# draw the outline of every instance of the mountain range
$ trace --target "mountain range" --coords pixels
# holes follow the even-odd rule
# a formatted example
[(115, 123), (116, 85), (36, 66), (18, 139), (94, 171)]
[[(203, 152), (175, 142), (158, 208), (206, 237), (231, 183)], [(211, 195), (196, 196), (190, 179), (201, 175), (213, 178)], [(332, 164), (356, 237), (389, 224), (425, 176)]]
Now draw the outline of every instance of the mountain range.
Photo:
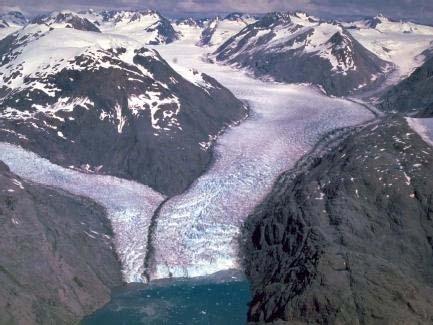
[(155, 50), (146, 49), (132, 40), (101, 34), (89, 20), (75, 16), (57, 14), (51, 18), (37, 19), (18, 32), (0, 41), (1, 57), (0, 73), (3, 83), (0, 92), (2, 109), (0, 137), (4, 140), (20, 144), (60, 165), (115, 175), (145, 183), (163, 193), (172, 194), (182, 191), (205, 169), (211, 158), (210, 148), (213, 138), (228, 126), (236, 123), (246, 116), (246, 107), (212, 77), (191, 70), (191, 82), (175, 72)]
[(362, 46), (344, 27), (334, 22), (328, 23), (306, 16), (298, 15), (293, 20), (289, 14), (279, 13), (273, 13), (267, 15), (244, 29), (221, 45), (214, 54), (216, 60), (240, 68), (245, 68), (255, 76), (265, 78), (279, 82), (296, 83), (310, 83), (320, 86), (327, 94), (340, 96), (348, 95), (374, 87), (385, 79), (387, 73), (391, 68), (390, 64), (382, 60)]
[[(193, 262), (200, 253), (208, 261), (216, 261), (208, 242), (202, 246), (202, 234), (213, 234), (224, 246), (240, 239), (239, 259), (251, 284), (252, 296), (247, 318), (250, 323), (332, 324), (336, 323), (393, 324), (432, 323), (432, 241), (432, 148), (424, 141), (432, 130), (414, 127), (413, 118), (433, 118), (433, 27), (389, 19), (381, 15), (350, 22), (326, 20), (301, 12), (274, 12), (258, 16), (235, 12), (223, 17), (169, 19), (154, 10), (62, 11), (29, 18), (16, 11), (0, 15), (0, 142), (15, 145), (33, 153), (67, 173), (73, 171), (84, 176), (114, 176), (120, 184), (145, 186), (145, 190), (124, 192), (147, 204), (151, 214), (145, 209), (112, 213), (110, 206), (75, 193), (27, 179), (0, 160), (0, 225), (5, 233), (0, 243), (0, 323), (24, 324), (73, 323), (109, 301), (111, 290), (125, 281), (125, 262), (140, 271), (132, 278), (145, 281), (159, 238), (154, 232), (164, 225), (178, 225), (190, 206), (183, 202), (171, 220), (172, 207), (165, 202), (181, 202), (194, 184), (209, 197), (216, 202), (228, 182), (198, 183), (220, 158), (242, 178), (240, 172), (280, 150), (282, 142), (290, 142), (302, 159), (278, 178), (271, 191), (255, 186), (263, 201), (252, 211), (241, 230), (231, 222), (240, 216), (224, 216), (224, 207), (213, 215), (207, 202), (197, 217), (207, 223), (197, 222), (183, 233), (194, 244), (175, 247), (180, 256), (190, 248)], [(295, 131), (296, 136), (282, 136), (262, 143), (228, 142), (224, 136), (241, 123), (261, 120), (270, 109), (271, 96), (279, 92), (287, 95), (277, 105), (292, 112), (291, 121), (311, 121)], [(323, 113), (329, 121), (343, 117), (324, 108), (331, 101), (340, 110), (355, 106), (370, 116), (370, 120), (359, 126), (333, 130), (323, 140), (327, 148), (320, 152), (322, 141), (314, 147), (306, 133), (326, 128), (311, 117)], [(247, 124), (247, 131), (253, 133), (287, 125), (288, 114), (267, 116), (262, 130)], [(244, 155), (245, 145), (265, 154), (246, 161)], [(306, 112), (301, 116), (295, 114), (300, 106)], [(236, 210), (243, 211), (243, 202), (237, 202)], [(312, 111), (307, 102), (312, 100), (317, 109)], [(225, 262), (227, 251), (217, 257)], [(223, 154), (230, 150), (232, 161)], [(232, 86), (244, 82), (244, 89)]]

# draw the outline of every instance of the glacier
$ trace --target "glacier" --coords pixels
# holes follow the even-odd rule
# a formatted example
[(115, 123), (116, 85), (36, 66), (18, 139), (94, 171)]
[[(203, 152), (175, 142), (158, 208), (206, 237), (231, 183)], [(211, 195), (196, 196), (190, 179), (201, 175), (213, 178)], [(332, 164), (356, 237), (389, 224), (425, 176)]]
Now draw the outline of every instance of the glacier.
[(80, 173), (74, 170), (61, 167), (52, 163), (48, 160), (41, 157), (20, 147), (11, 144), (0, 142), (0, 160), (9, 166), (10, 170), (21, 177), (37, 183), (61, 189), (76, 195), (88, 197), (105, 207), (114, 232), (114, 244), (122, 266), (122, 274), (125, 282), (143, 282), (144, 260), (147, 251), (148, 231), (151, 219), (155, 210), (165, 198), (159, 193), (144, 185), (134, 182), (110, 176)]
[[(223, 270), (239, 268), (238, 255), (238, 238), (241, 226), (256, 205), (260, 203), (270, 190), (279, 174), (289, 169), (327, 133), (332, 130), (362, 123), (374, 118), (373, 114), (361, 104), (345, 99), (329, 97), (309, 85), (290, 85), (261, 81), (248, 77), (246, 73), (229, 67), (211, 63), (206, 60), (206, 54), (213, 49), (196, 47), (196, 35), (168, 45), (154, 47), (172, 66), (183, 77), (197, 84), (197, 74), (190, 72), (196, 70), (206, 73), (216, 79), (250, 106), (250, 116), (238, 126), (229, 128), (217, 140), (214, 146), (214, 159), (208, 171), (195, 181), (185, 193), (171, 198), (161, 205), (166, 198), (145, 185), (109, 176), (80, 172), (55, 165), (31, 152), (7, 143), (0, 143), (0, 160), (4, 161), (15, 174), (31, 181), (62, 189), (76, 195), (86, 196), (105, 207), (113, 227), (115, 248), (122, 264), (122, 270), (125, 282), (145, 282), (144, 272), (152, 279), (175, 277), (190, 277), (205, 276)], [(153, 246), (151, 264), (144, 265), (148, 251), (148, 239)], [(159, 211), (153, 225), (152, 221), (155, 211)], [(151, 224), (153, 231), (149, 239), (149, 231)]]
[(194, 277), (205, 276), (223, 270), (239, 268), (238, 238), (241, 226), (256, 205), (260, 203), (271, 188), (278, 175), (289, 169), (327, 133), (335, 129), (359, 124), (374, 118), (373, 114), (362, 105), (345, 99), (328, 97), (307, 85), (290, 85), (259, 81), (249, 77), (243, 72), (224, 66), (210, 63), (205, 60), (206, 52), (194, 45), (195, 39), (185, 40), (157, 48), (160, 54), (183, 76), (187, 77), (186, 69), (197, 69), (210, 75), (232, 91), (239, 98), (250, 105), (250, 117), (238, 126), (229, 129), (218, 139), (214, 148), (214, 160), (208, 171), (203, 175), (183, 194), (169, 199), (162, 207), (156, 219), (156, 226), (152, 239), (154, 249), (153, 262), (149, 267), (150, 280), (171, 277)]

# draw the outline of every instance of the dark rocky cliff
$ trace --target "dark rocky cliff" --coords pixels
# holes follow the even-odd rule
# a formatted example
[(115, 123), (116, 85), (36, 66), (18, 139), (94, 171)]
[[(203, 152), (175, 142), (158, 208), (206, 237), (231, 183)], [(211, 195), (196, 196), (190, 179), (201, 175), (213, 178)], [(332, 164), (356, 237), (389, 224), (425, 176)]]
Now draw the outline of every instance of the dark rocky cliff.
[(407, 125), (402, 118), (388, 118), (378, 124), (369, 126), (345, 139), (335, 150), (314, 161), (313, 165), (293, 178), (291, 172), (282, 175), (269, 196), (251, 216), (244, 230), (245, 241), (243, 245), (245, 267), (252, 284), (254, 297), (251, 303), (248, 317), (251, 323), (312, 324), (433, 324), (433, 179), (433, 151)]
[(121, 284), (120, 266), (111, 243), (111, 229), (103, 208), (89, 200), (71, 195), (67, 193), (23, 181), (9, 171), (6, 165), (0, 162), (0, 229), (2, 234), (0, 238), (0, 324), (71, 324), (108, 302), (110, 298), (110, 289)]

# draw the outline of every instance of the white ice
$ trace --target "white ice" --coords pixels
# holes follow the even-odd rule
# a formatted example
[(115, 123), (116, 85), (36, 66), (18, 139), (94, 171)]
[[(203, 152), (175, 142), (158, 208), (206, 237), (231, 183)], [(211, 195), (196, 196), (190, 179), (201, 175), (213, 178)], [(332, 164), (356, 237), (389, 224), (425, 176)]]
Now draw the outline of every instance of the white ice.
[(433, 27), (429, 26), (420, 25), (408, 22), (393, 22), (380, 15), (379, 18), (382, 22), (375, 28), (366, 28), (360, 25), (358, 29), (351, 29), (350, 32), (361, 44), (384, 60), (392, 62), (396, 65), (398, 72), (397, 79), (403, 78), (409, 75), (414, 69), (422, 64), (425, 58), (420, 54), (425, 50), (433, 46)]
[(254, 23), (256, 19), (251, 18), (232, 20), (216, 18), (216, 19), (210, 22), (211, 28), (216, 28), (211, 38), (210, 43), (211, 46), (220, 46), (230, 38), (238, 33), (249, 24)]
[[(248, 77), (242, 72), (220, 65), (206, 63), (200, 58), (214, 48), (203, 49), (194, 45), (196, 40), (191, 35), (173, 44), (155, 47), (163, 56), (181, 75), (195, 83), (200, 82), (197, 74), (191, 73), (191, 69), (205, 72), (214, 77), (241, 99), (248, 101), (251, 107), (251, 117), (238, 127), (230, 129), (218, 140), (215, 150), (215, 161), (208, 171), (194, 183), (186, 193), (173, 198), (162, 208), (157, 224), (155, 243), (156, 272), (152, 274), (153, 278), (207, 275), (222, 270), (238, 267), (237, 259), (238, 253), (237, 239), (240, 227), (248, 215), (270, 190), (276, 177), (282, 172), (288, 169), (327, 132), (336, 128), (357, 124), (372, 118), (372, 114), (361, 105), (341, 99), (327, 97), (307, 86), (266, 83)], [(61, 188), (75, 194), (89, 197), (106, 207), (115, 232), (115, 244), (123, 266), (124, 277), (127, 282), (142, 281), (143, 264), (147, 246), (149, 221), (154, 211), (164, 198), (146, 186), (108, 176), (85, 174), (59, 167), (33, 154), (8, 144), (0, 144), (0, 158), (19, 176), (40, 183)], [(91, 38), (95, 37), (101, 48), (128, 43), (136, 47), (136, 42), (110, 35), (99, 35), (82, 32), (84, 40), (80, 43), (76, 32), (73, 49), (65, 49), (68, 55), (87, 47)], [(40, 66), (31, 60), (30, 68)]]
[(193, 41), (184, 40), (157, 49), (160, 53), (181, 75), (186, 69), (194, 68), (209, 74), (231, 90), (239, 98), (249, 102), (251, 109), (251, 117), (237, 127), (231, 129), (218, 139), (215, 151), (215, 161), (207, 172), (194, 183), (187, 192), (171, 199), (163, 206), (158, 217), (154, 243), (156, 264), (151, 278), (204, 276), (222, 270), (238, 267), (238, 248), (237, 241), (240, 227), (248, 215), (270, 190), (277, 176), (284, 171), (291, 168), (300, 157), (309, 151), (324, 134), (333, 129), (365, 122), (374, 116), (361, 105), (342, 99), (330, 98), (306, 86), (266, 83), (248, 77), (243, 73), (224, 66), (206, 63), (200, 59), (206, 50), (195, 47)]
[(35, 154), (13, 145), (0, 142), (0, 159), (10, 167), (11, 171), (23, 178), (42, 184), (62, 189), (76, 195), (88, 197), (105, 207), (113, 228), (115, 248), (122, 264), (123, 277), (126, 282), (143, 282), (142, 276), (147, 245), (149, 224), (154, 211), (164, 199), (162, 195), (144, 185), (110, 176), (86, 174), (57, 166)]

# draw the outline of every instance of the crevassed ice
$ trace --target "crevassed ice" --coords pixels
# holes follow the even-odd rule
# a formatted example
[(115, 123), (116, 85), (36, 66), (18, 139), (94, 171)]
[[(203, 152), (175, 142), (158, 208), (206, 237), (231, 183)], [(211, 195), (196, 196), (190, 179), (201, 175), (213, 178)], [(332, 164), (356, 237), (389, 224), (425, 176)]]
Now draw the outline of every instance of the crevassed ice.
[(265, 83), (248, 77), (241, 72), (219, 65), (206, 63), (199, 59), (203, 54), (202, 50), (185, 41), (158, 48), (163, 57), (170, 62), (178, 62), (172, 65), (180, 73), (193, 67), (212, 76), (233, 92), (238, 98), (248, 101), (251, 107), (251, 117), (239, 126), (229, 130), (218, 139), (215, 151), (215, 160), (210, 169), (192, 185), (187, 192), (171, 199), (161, 208), (157, 221), (154, 242), (155, 252), (152, 278), (204, 276), (219, 271), (238, 267), (238, 238), (240, 227), (248, 215), (270, 190), (277, 176), (284, 171), (294, 166), (295, 162), (304, 154), (328, 131), (341, 127), (358, 124), (372, 118), (372, 114), (360, 105), (346, 100), (327, 97), (305, 86)]
[[(240, 227), (248, 215), (270, 190), (275, 179), (282, 172), (292, 167), (296, 161), (312, 147), (323, 134), (335, 128), (357, 124), (372, 118), (372, 114), (360, 105), (344, 100), (327, 97), (305, 86), (266, 83), (247, 77), (243, 73), (223, 66), (205, 63), (199, 58), (205, 53), (203, 49), (196, 47), (191, 39), (157, 48), (169, 62), (178, 61), (172, 66), (187, 78), (196, 79), (195, 75), (183, 73), (192, 68), (205, 72), (214, 77), (241, 99), (248, 101), (251, 106), (251, 117), (238, 127), (230, 129), (218, 140), (215, 152), (215, 161), (208, 172), (198, 179), (186, 193), (173, 198), (161, 209), (155, 231), (155, 271), (150, 277), (155, 278), (207, 275), (222, 270), (238, 267), (237, 259), (238, 253), (237, 239)], [(115, 244), (122, 263), (125, 282), (142, 281), (143, 264), (146, 252), (149, 223), (154, 211), (163, 200), (163, 196), (143, 185), (113, 177), (84, 174), (57, 166), (18, 147), (2, 143), (0, 147), (0, 157), (16, 174), (36, 182), (61, 188), (75, 194), (89, 197), (106, 207), (115, 233)]]
[(24, 178), (38, 183), (56, 187), (77, 195), (89, 197), (105, 207), (113, 228), (114, 236), (114, 243), (122, 265), (123, 278), (127, 282), (143, 282), (142, 276), (147, 245), (147, 238), (150, 221), (154, 211), (164, 199), (161, 194), (144, 185), (110, 176), (86, 174), (55, 165), (45, 159), (14, 145), (0, 142), (0, 160), (7, 164), (12, 172)]

